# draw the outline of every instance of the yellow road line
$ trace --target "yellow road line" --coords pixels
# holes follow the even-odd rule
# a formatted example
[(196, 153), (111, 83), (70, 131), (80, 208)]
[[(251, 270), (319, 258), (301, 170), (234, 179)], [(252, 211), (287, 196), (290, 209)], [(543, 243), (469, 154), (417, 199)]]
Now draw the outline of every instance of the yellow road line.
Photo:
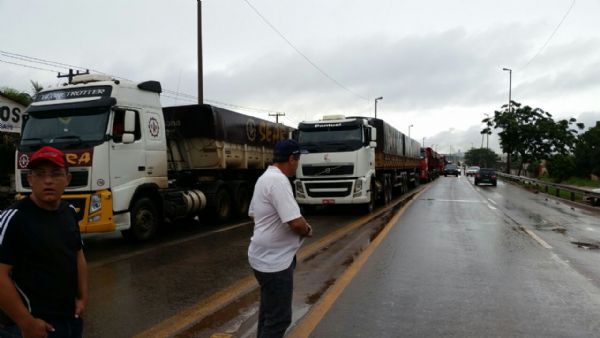
[[(256, 289), (258, 285), (253, 275), (248, 276), (237, 282), (205, 299), (204, 299), (181, 312), (134, 336), (135, 338), (160, 337), (170, 337), (186, 329), (203, 318), (217, 311), (238, 298)], [(391, 203), (388, 207), (381, 209), (374, 213), (362, 217), (330, 233), (318, 240), (308, 245), (301, 248), (297, 255), (299, 262), (315, 254), (320, 250), (357, 228), (382, 214), (394, 206), (397, 203)]]
[(375, 239), (358, 257), (351, 265), (326, 292), (323, 296), (296, 325), (292, 329), (286, 337), (295, 338), (301, 338), (309, 336), (333, 305), (337, 299), (353, 279), (371, 255), (377, 248), (393, 227), (405, 211), (418, 197), (421, 194), (429, 188), (429, 186), (414, 196), (412, 200), (407, 203), (386, 225), (379, 235)]

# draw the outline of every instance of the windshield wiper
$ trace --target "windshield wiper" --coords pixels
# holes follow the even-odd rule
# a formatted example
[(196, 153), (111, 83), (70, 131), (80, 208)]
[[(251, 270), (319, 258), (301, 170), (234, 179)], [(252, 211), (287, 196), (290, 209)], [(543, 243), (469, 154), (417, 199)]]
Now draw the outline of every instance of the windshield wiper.
[(51, 139), (53, 140), (62, 139), (72, 139), (77, 140), (79, 144), (82, 143), (83, 143), (83, 141), (79, 136), (75, 135), (66, 135), (62, 136), (59, 136), (55, 138)]
[(79, 136), (75, 135), (62, 135), (64, 136), (59, 136), (52, 139), (51, 139), (50, 143), (54, 143), (57, 142), (55, 141), (60, 139), (69, 140), (71, 139), (77, 141), (73, 143), (69, 142), (70, 143), (66, 146), (77, 146), (82, 144), (84, 142), (83, 141)]
[(26, 139), (21, 139), (21, 142), (26, 141), (38, 141), (32, 144), (40, 144), (42, 143), (42, 139), (40, 138), (24, 138)]
[(348, 149), (349, 147), (347, 143), (341, 142), (328, 142), (325, 144), (335, 146), (343, 146), (342, 150), (343, 149)]

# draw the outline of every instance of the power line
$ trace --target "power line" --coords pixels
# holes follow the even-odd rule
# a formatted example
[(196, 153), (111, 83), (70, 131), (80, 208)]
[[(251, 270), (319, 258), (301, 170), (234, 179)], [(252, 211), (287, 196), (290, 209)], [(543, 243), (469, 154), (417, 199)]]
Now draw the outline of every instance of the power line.
[(58, 72), (57, 70), (53, 70), (45, 68), (38, 67), (27, 65), (20, 63), (12, 62), (0, 59), (0, 62), (8, 64), (15, 65), (23, 67), (28, 68), (39, 70), (52, 72), (54, 73)]
[(575, 4), (576, 0), (573, 0), (569, 8), (564, 15), (559, 23), (555, 28), (551, 34), (546, 41), (534, 56), (522, 67), (519, 69), (521, 70), (525, 69), (532, 61), (538, 57), (545, 48), (556, 33), (567, 17), (571, 11)]
[[(48, 60), (0, 50), (0, 55), (11, 58), (35, 64), (39, 64), (59, 68), (64, 68), (84, 70), (89, 70), (92, 72), (104, 75), (108, 75), (116, 79), (124, 80), (134, 82), (133, 80), (109, 74), (101, 71), (79, 66), (58, 62)], [(218, 106), (227, 107), (251, 111), (267, 113), (282, 113), (275, 110), (237, 105), (214, 100), (204, 100)], [(198, 97), (196, 96), (167, 89), (163, 89), (163, 92), (161, 96), (175, 100), (180, 99), (184, 101), (197, 103)], [(21, 63), (8, 61), (0, 59), (0, 62), (17, 66), (56, 73), (60, 70), (39, 67), (28, 65)]]
[(369, 101), (369, 99), (361, 95), (360, 95), (343, 85), (323, 70), (310, 59), (295, 46), (273, 25), (247, 0), (244, 0), (253, 11), (276, 33), (292, 48), (311, 65), (324, 76), (341, 88), (364, 100)]

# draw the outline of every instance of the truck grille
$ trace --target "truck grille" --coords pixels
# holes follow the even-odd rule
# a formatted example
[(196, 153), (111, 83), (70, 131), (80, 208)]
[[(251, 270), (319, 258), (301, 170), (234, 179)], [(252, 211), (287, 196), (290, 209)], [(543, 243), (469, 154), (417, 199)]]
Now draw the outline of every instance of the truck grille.
[(306, 183), (305, 185), (307, 192), (308, 196), (313, 197), (344, 197), (350, 195), (352, 187), (352, 182), (335, 182), (331, 183)]
[[(71, 172), (72, 178), (70, 183), (67, 187), (74, 187), (87, 186), (89, 173), (86, 169), (85, 171), (73, 171)], [(29, 184), (27, 180), (27, 176), (28, 172), (26, 171), (22, 171), (21, 174), (21, 182), (23, 187), (26, 188), (30, 188)]]
[(319, 176), (342, 175), (352, 175), (354, 170), (354, 165), (329, 165), (325, 166), (302, 166), (302, 171), (303, 175), (308, 176)]

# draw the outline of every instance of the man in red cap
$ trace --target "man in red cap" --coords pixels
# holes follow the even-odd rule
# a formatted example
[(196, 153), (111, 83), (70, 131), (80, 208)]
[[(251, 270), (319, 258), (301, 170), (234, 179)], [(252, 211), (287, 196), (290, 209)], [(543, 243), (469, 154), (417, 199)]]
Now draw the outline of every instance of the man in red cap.
[(83, 326), (81, 317), (87, 303), (87, 268), (75, 209), (60, 198), (71, 180), (64, 154), (60, 150), (46, 146), (37, 151), (32, 155), (28, 166), (29, 172), (27, 180), (32, 190), (31, 194), (0, 214), (0, 337), (81, 337)]

